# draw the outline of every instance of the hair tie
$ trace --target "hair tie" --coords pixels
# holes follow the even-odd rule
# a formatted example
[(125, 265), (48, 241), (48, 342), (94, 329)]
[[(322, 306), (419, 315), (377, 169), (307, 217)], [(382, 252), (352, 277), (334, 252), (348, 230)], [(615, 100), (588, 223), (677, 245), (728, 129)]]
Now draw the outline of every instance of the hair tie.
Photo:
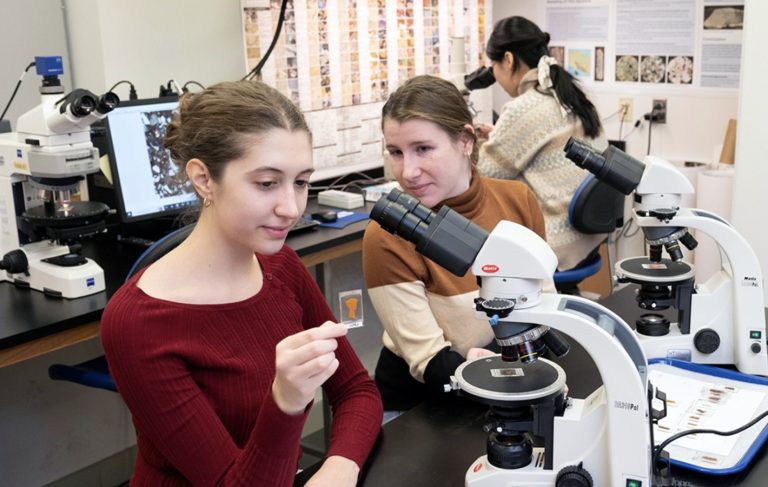
[(545, 90), (551, 90), (552, 93), (559, 106), (563, 117), (567, 116), (570, 110), (563, 106), (558, 97), (557, 92), (553, 89), (553, 83), (550, 76), (550, 67), (558, 64), (555, 58), (544, 54), (539, 60), (537, 67), (538, 84)]
[(538, 81), (540, 86), (544, 89), (548, 89), (552, 88), (553, 84), (550, 75), (550, 67), (553, 65), (557, 65), (557, 61), (554, 57), (543, 55), (539, 60), (537, 67), (538, 71)]

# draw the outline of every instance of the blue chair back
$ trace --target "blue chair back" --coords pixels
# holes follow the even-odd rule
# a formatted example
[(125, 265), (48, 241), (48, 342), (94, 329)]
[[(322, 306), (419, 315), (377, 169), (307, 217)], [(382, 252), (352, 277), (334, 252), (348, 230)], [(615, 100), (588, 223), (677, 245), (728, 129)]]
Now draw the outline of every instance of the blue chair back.
[[(106, 359), (103, 355), (93, 359), (76, 365), (56, 364), (51, 365), (48, 370), (49, 377), (54, 380), (62, 380), (76, 383), (86, 386), (118, 392), (114, 381), (109, 372)], [(125, 279), (126, 281), (142, 268), (154, 262), (180, 244), (192, 231), (194, 224), (190, 224), (176, 230), (156, 241), (140, 255), (129, 271)]]
[[(597, 179), (590, 172), (576, 190), (570, 202), (568, 210), (568, 220), (572, 227), (585, 234), (606, 234), (606, 238), (611, 233), (623, 225), (625, 195)], [(556, 272), (553, 277), (556, 286), (560, 292), (572, 293), (577, 291), (576, 285), (586, 278), (597, 273), (602, 265), (602, 259), (596, 248), (590, 255), (575, 268)]]

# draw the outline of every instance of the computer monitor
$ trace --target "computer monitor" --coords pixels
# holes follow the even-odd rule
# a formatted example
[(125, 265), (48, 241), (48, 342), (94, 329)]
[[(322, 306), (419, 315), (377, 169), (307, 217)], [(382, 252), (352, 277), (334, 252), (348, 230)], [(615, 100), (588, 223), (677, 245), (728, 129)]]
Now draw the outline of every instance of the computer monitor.
[(197, 196), (185, 176), (183, 170), (174, 163), (168, 150), (163, 147), (166, 130), (178, 106), (178, 98), (157, 98), (122, 102), (105, 118), (106, 142), (114, 188), (116, 209), (123, 223), (128, 223), (178, 214), (198, 203)]

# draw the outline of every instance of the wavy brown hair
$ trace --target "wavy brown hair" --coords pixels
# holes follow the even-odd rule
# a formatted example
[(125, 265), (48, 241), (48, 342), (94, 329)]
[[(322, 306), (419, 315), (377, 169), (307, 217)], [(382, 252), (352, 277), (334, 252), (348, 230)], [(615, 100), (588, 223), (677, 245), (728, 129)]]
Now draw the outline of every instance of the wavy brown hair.
[(207, 167), (213, 180), (219, 179), (227, 163), (243, 156), (247, 148), (248, 137), (261, 134), (273, 129), (284, 129), (290, 131), (303, 130), (311, 137), (307, 123), (297, 106), (277, 90), (261, 82), (243, 80), (222, 82), (211, 86), (200, 92), (181, 96), (178, 111), (167, 129), (164, 145), (169, 150), (174, 161), (182, 167), (193, 158), (200, 159)]
[(388, 118), (400, 123), (413, 119), (422, 119), (435, 123), (456, 142), (463, 133), (470, 136), (473, 141), (473, 149), (469, 159), (474, 165), (478, 159), (478, 147), (476, 133), (467, 130), (466, 125), (473, 125), (472, 115), (464, 98), (460, 91), (450, 82), (438, 77), (427, 75), (420, 75), (408, 80), (390, 95), (382, 110), (382, 129), (384, 121)]

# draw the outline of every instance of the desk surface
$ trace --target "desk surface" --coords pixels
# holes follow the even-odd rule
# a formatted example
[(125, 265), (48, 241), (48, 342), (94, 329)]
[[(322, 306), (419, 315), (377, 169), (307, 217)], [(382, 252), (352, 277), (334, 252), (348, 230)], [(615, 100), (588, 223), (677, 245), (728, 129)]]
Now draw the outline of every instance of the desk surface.
[[(84, 242), (84, 254), (99, 263), (105, 271), (106, 291), (73, 300), (49, 298), (37, 291), (19, 289), (7, 282), (0, 283), (0, 367), (15, 363), (98, 336), (98, 321), (109, 297), (120, 287), (132, 264), (144, 249), (123, 244), (115, 240), (112, 235), (106, 234)], [(297, 252), (307, 266), (321, 264), (335, 258), (358, 251), (362, 248), (362, 238), (368, 219), (348, 225), (342, 229), (318, 227), (289, 237), (286, 243)], [(316, 211), (320, 206), (313, 200), (308, 204), (307, 212)], [(361, 211), (370, 211), (373, 205), (369, 203)]]
[[(360, 485), (367, 487), (402, 485), (446, 487), (463, 486), (466, 471), (474, 461), (484, 454), (487, 435), (482, 431), (488, 407), (460, 397), (445, 396), (445, 400), (438, 403), (424, 403), (386, 424), (364, 470)], [(763, 447), (750, 466), (739, 474), (726, 476), (706, 476), (675, 468), (674, 479), (688, 483), (674, 484), (688, 487), (741, 486), (764, 486), (768, 475), (768, 448)], [(570, 395), (577, 398), (584, 398), (602, 384), (594, 362), (580, 345), (571, 341), (571, 350), (567, 356), (556, 360), (566, 372)], [(623, 317), (627, 316), (631, 325), (641, 313), (634, 300), (634, 287), (628, 287), (614, 294), (602, 303)], [(295, 485), (303, 485), (316, 469), (310, 469), (297, 476)]]

